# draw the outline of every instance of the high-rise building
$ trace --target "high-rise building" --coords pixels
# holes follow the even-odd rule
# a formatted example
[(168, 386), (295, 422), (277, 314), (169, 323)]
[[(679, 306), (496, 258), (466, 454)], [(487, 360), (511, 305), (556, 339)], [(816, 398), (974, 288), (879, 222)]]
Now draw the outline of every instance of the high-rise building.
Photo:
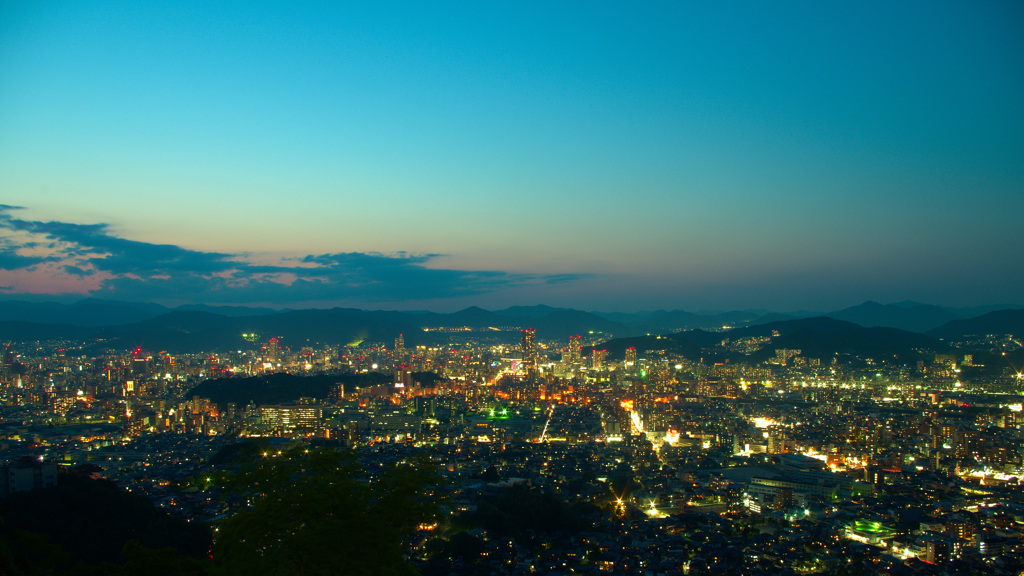
[(394, 374), (394, 388), (397, 390), (402, 390), (406, 391), (412, 387), (412, 372), (404, 366), (401, 366), (396, 368)]
[(637, 362), (637, 351), (635, 347), (631, 346), (625, 350), (625, 366), (627, 370), (632, 369), (636, 366)]
[(394, 351), (392, 357), (394, 365), (397, 368), (404, 364), (406, 357), (403, 334), (399, 334), (395, 339), (394, 344)]
[(279, 355), (279, 340), (276, 338), (270, 338), (267, 343), (265, 350), (266, 357), (268, 361), (273, 362), (277, 362)]
[(532, 328), (521, 329), (521, 349), (524, 366), (528, 369), (532, 369), (536, 367), (537, 363), (536, 330)]
[(582, 348), (581, 343), (581, 335), (570, 336), (569, 352), (568, 357), (570, 365), (578, 365), (581, 360), (581, 352)]

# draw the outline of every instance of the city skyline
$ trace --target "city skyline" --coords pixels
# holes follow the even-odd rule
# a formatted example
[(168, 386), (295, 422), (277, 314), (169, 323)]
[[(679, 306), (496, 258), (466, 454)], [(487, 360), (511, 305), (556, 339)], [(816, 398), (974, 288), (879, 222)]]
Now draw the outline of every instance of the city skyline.
[(452, 310), (538, 304), (600, 310), (702, 309), (837, 310), (871, 299), (882, 303), (910, 300), (945, 306), (1019, 305), (1024, 171), (1024, 9), (1010, 2), (828, 5), (810, 3), (698, 5), (654, 4), (624, 10), (612, 4), (484, 6), (460, 3), (359, 7), (154, 3), (128, 9), (73, 3), (9, 4), (0, 10), (0, 236), (0, 298), (102, 298), (160, 303)]

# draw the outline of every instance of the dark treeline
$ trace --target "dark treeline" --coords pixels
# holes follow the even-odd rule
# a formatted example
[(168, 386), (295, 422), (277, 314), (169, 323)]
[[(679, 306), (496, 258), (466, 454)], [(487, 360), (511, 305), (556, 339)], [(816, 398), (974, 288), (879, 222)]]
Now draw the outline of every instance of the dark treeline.
[[(302, 398), (328, 399), (339, 384), (343, 385), (346, 395), (358, 389), (388, 384), (392, 381), (393, 375), (377, 372), (368, 372), (355, 374), (338, 374), (301, 376), (284, 373), (277, 373), (265, 376), (207, 379), (185, 394), (187, 398), (199, 397), (206, 398), (219, 405), (230, 403), (243, 406), (253, 403), (260, 405), (292, 403)], [(432, 372), (416, 372), (412, 374), (412, 380), (426, 387), (434, 387), (440, 377)]]

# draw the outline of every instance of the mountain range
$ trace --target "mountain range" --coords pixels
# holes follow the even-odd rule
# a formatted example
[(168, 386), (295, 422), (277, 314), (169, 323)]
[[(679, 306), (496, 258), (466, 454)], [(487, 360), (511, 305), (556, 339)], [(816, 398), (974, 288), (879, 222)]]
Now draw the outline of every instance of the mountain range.
[[(173, 351), (228, 350), (246, 346), (241, 334), (256, 332), (263, 338), (277, 337), (293, 348), (307, 343), (352, 344), (367, 341), (389, 343), (400, 333), (408, 345), (446, 343), (450, 334), (431, 329), (471, 328), (497, 339), (512, 342), (518, 340), (517, 328), (535, 328), (540, 340), (566, 340), (573, 334), (586, 334), (590, 340), (641, 338), (651, 334), (666, 335), (658, 345), (673, 342), (706, 349), (727, 337), (734, 340), (779, 332), (780, 337), (792, 339), (794, 348), (814, 348), (813, 339), (803, 342), (795, 333), (831, 334), (845, 333), (848, 347), (859, 339), (891, 340), (897, 334), (909, 344), (921, 338), (954, 340), (971, 334), (1024, 334), (1024, 310), (953, 309), (908, 302), (886, 305), (872, 302), (816, 316), (750, 311), (695, 313), (680, 310), (633, 313), (602, 313), (544, 306), (516, 306), (493, 312), (474, 306), (454, 313), (375, 311), (340, 308), (278, 311), (264, 308), (193, 306), (171, 309), (151, 303), (131, 303), (89, 299), (71, 304), (0, 301), (0, 340), (15, 341), (61, 338), (114, 340), (121, 346)], [(973, 318), (961, 315), (978, 312)], [(932, 349), (943, 345), (929, 344)]]

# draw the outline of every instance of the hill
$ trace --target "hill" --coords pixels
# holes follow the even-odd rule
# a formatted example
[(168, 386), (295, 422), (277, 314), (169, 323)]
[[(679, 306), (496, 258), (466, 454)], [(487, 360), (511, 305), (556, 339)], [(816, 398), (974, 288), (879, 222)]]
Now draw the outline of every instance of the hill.
[[(598, 347), (608, 350), (610, 358), (621, 359), (627, 347), (634, 346), (641, 357), (651, 351), (660, 350), (681, 355), (691, 360), (724, 360), (761, 362), (772, 357), (777, 349), (800, 349), (803, 356), (814, 358), (827, 358), (840, 354), (852, 354), (863, 357), (889, 358), (908, 361), (921, 355), (922, 351), (930, 353), (950, 351), (949, 345), (929, 336), (897, 329), (880, 327), (866, 328), (853, 323), (826, 317), (779, 321), (720, 332), (698, 330), (684, 331), (668, 335), (614, 339)], [(761, 349), (748, 356), (740, 352), (729, 352), (719, 346), (725, 340), (734, 341), (760, 337), (772, 338)]]
[(762, 311), (736, 311), (708, 314), (693, 313), (684, 310), (658, 311), (628, 314), (596, 312), (596, 315), (627, 327), (634, 333), (660, 333), (699, 329), (719, 329), (725, 326), (746, 326), (756, 322), (766, 313)]
[(851, 322), (867, 327), (873, 327), (877, 326), (895, 328), (908, 331), (923, 333), (961, 317), (948, 309), (936, 306), (907, 302), (884, 305), (870, 300), (859, 305), (826, 314), (828, 317)]
[(66, 324), (50, 324), (19, 321), (0, 321), (0, 341), (27, 341), (61, 339), (87, 340), (97, 337), (100, 329)]
[(929, 336), (951, 340), (956, 340), (971, 336), (982, 336), (990, 334), (1000, 335), (1011, 334), (1019, 338), (1024, 336), (1024, 309), (1008, 309), (991, 312), (974, 318), (955, 320), (928, 331)]
[(293, 403), (304, 397), (308, 397), (326, 400), (338, 384), (342, 384), (347, 394), (359, 388), (375, 386), (389, 383), (392, 377), (375, 371), (363, 374), (348, 374), (301, 376), (284, 373), (277, 373), (266, 376), (252, 377), (211, 379), (202, 382), (187, 393), (185, 398), (202, 397), (222, 406), (228, 403), (244, 406), (253, 403), (261, 405)]
[(108, 480), (95, 480), (80, 475), (61, 473), (58, 478), (58, 486), (11, 494), (0, 500), (0, 515), (4, 520), (0, 532), (6, 539), (18, 530), (47, 535), (51, 543), (59, 548), (50, 554), (62, 550), (68, 555), (68, 568), (79, 561), (87, 564), (116, 563), (120, 561), (123, 549), (129, 540), (137, 540), (144, 546), (158, 549), (173, 545), (179, 553), (195, 558), (204, 558), (211, 545), (211, 535), (207, 527), (172, 516), (157, 508), (144, 496), (129, 493)]
[(18, 321), (42, 324), (65, 324), (89, 327), (108, 326), (138, 322), (168, 312), (167, 308), (153, 303), (132, 303), (93, 299), (85, 299), (71, 304), (63, 304), (51, 302), (38, 303), (12, 300), (8, 301), (0, 301), (0, 321)]
[(764, 361), (775, 355), (777, 349), (800, 349), (802, 356), (824, 360), (839, 355), (847, 354), (865, 358), (872, 358), (879, 361), (897, 361), (904, 363), (926, 358), (930, 360), (935, 353), (943, 353), (952, 351), (952, 347), (936, 339), (925, 335), (893, 328), (880, 327), (862, 328), (855, 328), (826, 333), (808, 329), (796, 331), (774, 339), (770, 345), (751, 355), (752, 361)]

